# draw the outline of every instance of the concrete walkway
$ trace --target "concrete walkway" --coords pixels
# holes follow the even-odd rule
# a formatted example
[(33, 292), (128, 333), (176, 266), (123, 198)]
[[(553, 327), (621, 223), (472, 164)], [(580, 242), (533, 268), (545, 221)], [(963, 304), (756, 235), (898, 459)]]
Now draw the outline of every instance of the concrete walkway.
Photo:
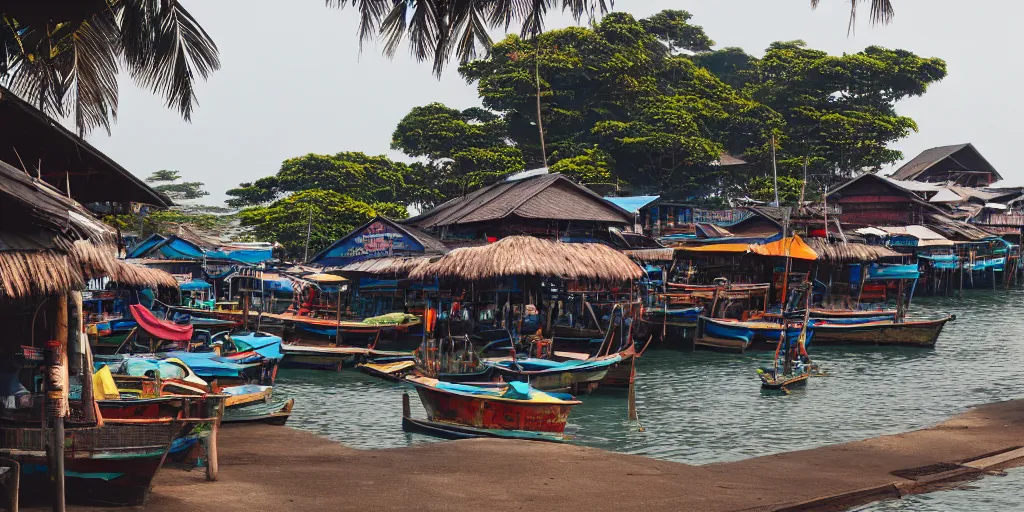
[(761, 510), (836, 510), (905, 493), (927, 491), (950, 482), (979, 477), (991, 470), (1016, 464), (1024, 452), (1024, 400), (979, 406), (930, 429), (728, 463), (694, 466), (576, 446), (486, 439), (424, 444), (407, 448), (361, 451), (295, 429), (264, 426), (226, 427), (220, 437), (220, 481), (206, 483), (203, 471), (162, 470), (145, 511), (158, 512), (215, 511), (413, 510), (417, 511), (550, 510), (620, 511), (625, 510), (708, 511)]

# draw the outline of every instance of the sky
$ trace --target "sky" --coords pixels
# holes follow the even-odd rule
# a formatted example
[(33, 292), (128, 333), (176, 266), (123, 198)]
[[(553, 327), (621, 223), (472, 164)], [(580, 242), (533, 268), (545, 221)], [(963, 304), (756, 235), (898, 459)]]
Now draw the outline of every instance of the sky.
[[(380, 47), (371, 41), (360, 50), (356, 29), (358, 18), (356, 11), (328, 9), (322, 0), (181, 0), (221, 48), (222, 69), (197, 87), (199, 104), (189, 124), (157, 96), (122, 78), (118, 119), (109, 136), (100, 129), (89, 136), (89, 141), (142, 179), (159, 169), (176, 169), (187, 181), (203, 181), (211, 194), (204, 203), (223, 205), (226, 189), (276, 173), (284, 159), (306, 154), (357, 151), (405, 159), (403, 154), (389, 150), (391, 134), (400, 119), (413, 107), (437, 101), (459, 109), (481, 105), (475, 90), (450, 66), (440, 79), (432, 76), (430, 63), (420, 62), (401, 52), (391, 59), (381, 56)], [(834, 54), (853, 53), (871, 45), (909, 50), (926, 57), (945, 58), (950, 76), (930, 88), (926, 95), (898, 103), (897, 111), (916, 120), (920, 131), (893, 145), (909, 159), (928, 147), (972, 142), (1004, 177), (1003, 185), (1024, 185), (1024, 172), (1015, 166), (1022, 107), (1017, 88), (1024, 78), (1024, 68), (1008, 62), (1024, 38), (1018, 21), (1024, 6), (1015, 2), (964, 2), (951, 0), (894, 0), (896, 17), (890, 26), (872, 27), (867, 21), (866, 3), (854, 34), (847, 34), (848, 0), (823, 0), (818, 10), (810, 10), (809, 0), (615, 0), (615, 8), (642, 18), (665, 9), (687, 9), (719, 47), (737, 46), (758, 57), (771, 42), (802, 39), (812, 47)], [(558, 14), (548, 19), (547, 29), (573, 24), (570, 16)]]

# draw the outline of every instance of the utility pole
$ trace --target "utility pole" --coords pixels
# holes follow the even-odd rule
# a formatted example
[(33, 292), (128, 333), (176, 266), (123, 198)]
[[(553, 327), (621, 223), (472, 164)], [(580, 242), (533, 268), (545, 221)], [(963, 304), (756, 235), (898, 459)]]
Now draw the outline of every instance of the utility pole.
[(776, 155), (775, 140), (775, 136), (773, 133), (771, 140), (772, 167), (773, 173), (774, 202), (774, 205), (777, 207), (781, 206), (779, 198), (778, 184), (777, 177)]
[(541, 107), (541, 89), (539, 75), (539, 63), (541, 52), (539, 36), (535, 34), (536, 45), (535, 60), (535, 77), (536, 97), (537, 123), (544, 168), (548, 166), (546, 153), (545, 138), (542, 120)]
[(305, 242), (303, 263), (307, 262), (309, 257), (308, 252), (311, 235), (311, 225), (313, 212), (312, 205), (308, 205), (310, 206), (307, 226), (307, 233)]

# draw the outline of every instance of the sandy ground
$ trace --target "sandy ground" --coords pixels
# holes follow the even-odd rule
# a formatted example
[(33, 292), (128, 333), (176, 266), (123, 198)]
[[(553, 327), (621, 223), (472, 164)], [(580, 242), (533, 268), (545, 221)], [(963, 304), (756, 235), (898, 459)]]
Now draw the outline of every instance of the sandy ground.
[[(917, 492), (935, 488), (927, 476), (904, 475), (915, 480), (894, 476), (892, 472), (942, 463), (961, 463), (1024, 445), (1024, 400), (979, 406), (933, 428), (812, 449), (725, 463), (695, 466), (568, 445), (484, 439), (425, 444), (407, 448), (362, 451), (287, 427), (259, 426), (224, 427), (220, 435), (220, 481), (207, 483), (203, 471), (162, 470), (144, 511), (154, 512), (217, 511), (413, 510), (423, 511), (538, 510), (689, 510), (700, 511), (749, 510), (835, 510), (887, 496), (898, 496), (897, 486)], [(839, 501), (830, 498), (866, 489), (871, 490)], [(978, 472), (953, 471), (961, 478), (978, 477)], [(81, 511), (101, 511), (97, 508), (70, 508)], [(826, 502), (806, 502), (830, 497)]]

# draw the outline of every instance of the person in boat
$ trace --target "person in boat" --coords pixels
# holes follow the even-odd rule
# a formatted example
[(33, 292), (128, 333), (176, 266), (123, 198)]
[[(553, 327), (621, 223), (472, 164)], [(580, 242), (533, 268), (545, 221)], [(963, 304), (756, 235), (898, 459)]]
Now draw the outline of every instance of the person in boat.
[(528, 304), (525, 309), (525, 313), (520, 323), (520, 333), (525, 336), (541, 336), (542, 334), (541, 317), (538, 308), (532, 304)]

